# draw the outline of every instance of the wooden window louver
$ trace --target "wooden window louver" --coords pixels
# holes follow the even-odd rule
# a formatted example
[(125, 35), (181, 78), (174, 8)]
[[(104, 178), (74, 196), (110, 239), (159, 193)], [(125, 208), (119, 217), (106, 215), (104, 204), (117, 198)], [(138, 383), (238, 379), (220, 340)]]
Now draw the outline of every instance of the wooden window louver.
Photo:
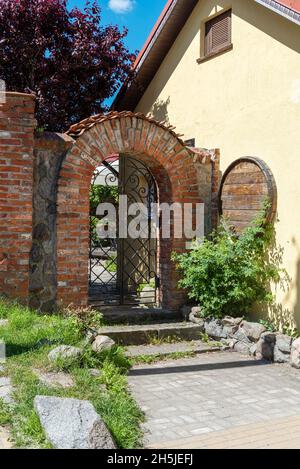
[(205, 27), (205, 56), (215, 54), (223, 50), (227, 47), (231, 45), (231, 23), (232, 25), (231, 16), (231, 9), (221, 14), (206, 22)]

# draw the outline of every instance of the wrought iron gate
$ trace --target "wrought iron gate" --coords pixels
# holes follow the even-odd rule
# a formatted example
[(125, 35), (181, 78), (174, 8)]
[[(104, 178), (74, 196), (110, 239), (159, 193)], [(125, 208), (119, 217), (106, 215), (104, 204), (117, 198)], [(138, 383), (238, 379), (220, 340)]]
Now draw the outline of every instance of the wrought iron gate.
[[(132, 157), (124, 156), (109, 158), (95, 171), (92, 182), (92, 196), (90, 220), (90, 242), (89, 269), (90, 301), (105, 305), (157, 305), (157, 290), (159, 282), (157, 272), (157, 236), (151, 236), (152, 221), (154, 216), (153, 209), (153, 203), (157, 202), (157, 192), (155, 180), (146, 165)], [(129, 237), (120, 237), (119, 213), (122, 208), (120, 204), (120, 196), (127, 196), (128, 207), (133, 203), (141, 203), (146, 207), (148, 226), (146, 235), (133, 239)], [(116, 237), (101, 238), (97, 229), (100, 223), (105, 224), (105, 217), (96, 215), (96, 203), (110, 202), (114, 204), (117, 216)], [(127, 227), (134, 217), (126, 215)]]

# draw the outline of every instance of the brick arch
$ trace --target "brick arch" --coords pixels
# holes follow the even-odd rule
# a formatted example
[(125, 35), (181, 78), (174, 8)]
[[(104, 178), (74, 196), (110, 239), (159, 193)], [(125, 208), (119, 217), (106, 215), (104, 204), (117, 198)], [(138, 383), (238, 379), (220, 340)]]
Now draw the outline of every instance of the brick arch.
[[(57, 210), (57, 299), (59, 303), (68, 304), (72, 302), (81, 305), (86, 305), (88, 300), (88, 266), (89, 244), (89, 193), (92, 175), (96, 167), (100, 165), (104, 159), (113, 154), (129, 155), (141, 160), (148, 166), (156, 180), (160, 202), (200, 202), (196, 172), (193, 162), (194, 152), (187, 147), (175, 133), (172, 128), (159, 123), (143, 115), (129, 112), (113, 113), (102, 116), (94, 116), (71, 127), (67, 134), (74, 138), (74, 143), (63, 161), (58, 181)], [(186, 239), (171, 239), (169, 240), (160, 240), (159, 273), (161, 280), (160, 294), (161, 306), (170, 309), (177, 309), (184, 301), (184, 294), (176, 288), (178, 279), (171, 258), (172, 251), (181, 252), (186, 248)]]

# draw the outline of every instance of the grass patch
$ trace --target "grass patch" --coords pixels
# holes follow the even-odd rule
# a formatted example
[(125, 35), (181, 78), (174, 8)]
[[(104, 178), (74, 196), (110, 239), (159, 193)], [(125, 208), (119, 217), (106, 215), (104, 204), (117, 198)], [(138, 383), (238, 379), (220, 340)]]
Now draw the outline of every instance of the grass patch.
[(196, 356), (198, 354), (195, 352), (192, 351), (188, 352), (174, 352), (167, 354), (140, 355), (136, 357), (130, 358), (131, 365), (146, 364), (151, 364), (156, 363), (162, 361), (173, 360), (177, 360), (185, 358), (192, 358)]
[[(91, 401), (109, 428), (119, 448), (137, 448), (141, 446), (142, 433), (139, 426), (143, 419), (143, 414), (128, 391), (127, 386), (127, 373), (130, 367), (130, 362), (125, 356), (122, 348), (116, 347), (109, 352), (97, 355), (92, 352), (90, 345), (84, 344), (82, 322), (75, 316), (69, 315), (65, 317), (61, 315), (44, 316), (14, 303), (10, 303), (0, 299), (0, 317), (9, 319), (8, 326), (0, 327), (0, 336), (7, 344), (7, 360), (5, 370), (5, 374), (11, 377), (15, 391), (13, 396), (16, 405), (11, 409), (0, 400), (0, 424), (9, 425), (16, 447), (29, 448), (51, 448), (50, 444), (46, 439), (37, 416), (34, 410), (33, 402), (35, 395), (42, 395), (74, 398)], [(63, 370), (69, 372), (74, 380), (75, 386), (67, 389), (59, 388), (50, 388), (40, 383), (35, 370), (44, 371)], [(48, 362), (48, 354), (51, 349), (60, 344), (84, 347), (83, 357), (71, 362), (61, 360), (53, 365)], [(101, 377), (96, 377), (91, 375), (89, 368), (101, 369)]]

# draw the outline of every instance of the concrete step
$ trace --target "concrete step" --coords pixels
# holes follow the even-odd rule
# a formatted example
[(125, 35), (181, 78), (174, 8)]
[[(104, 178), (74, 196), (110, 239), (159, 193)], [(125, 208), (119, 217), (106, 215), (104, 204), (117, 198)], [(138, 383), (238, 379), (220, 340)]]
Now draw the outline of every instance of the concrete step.
[(215, 352), (222, 350), (226, 350), (228, 347), (212, 344), (210, 345), (199, 340), (198, 341), (170, 343), (163, 343), (159, 345), (148, 345), (130, 346), (126, 348), (126, 355), (128, 358), (147, 357), (156, 357), (163, 358), (177, 354), (201, 354)]
[(92, 305), (92, 307), (99, 310), (103, 315), (105, 321), (110, 324), (143, 324), (151, 322), (155, 323), (179, 320), (180, 318), (180, 314), (170, 311), (159, 308), (146, 308), (119, 306), (98, 306)]
[(125, 346), (132, 345), (142, 345), (166, 341), (170, 338), (187, 341), (200, 340), (201, 334), (201, 327), (195, 324), (183, 322), (172, 322), (170, 323), (162, 323), (142, 325), (116, 326), (103, 327), (99, 330), (99, 334), (108, 336), (113, 339), (117, 343)]

